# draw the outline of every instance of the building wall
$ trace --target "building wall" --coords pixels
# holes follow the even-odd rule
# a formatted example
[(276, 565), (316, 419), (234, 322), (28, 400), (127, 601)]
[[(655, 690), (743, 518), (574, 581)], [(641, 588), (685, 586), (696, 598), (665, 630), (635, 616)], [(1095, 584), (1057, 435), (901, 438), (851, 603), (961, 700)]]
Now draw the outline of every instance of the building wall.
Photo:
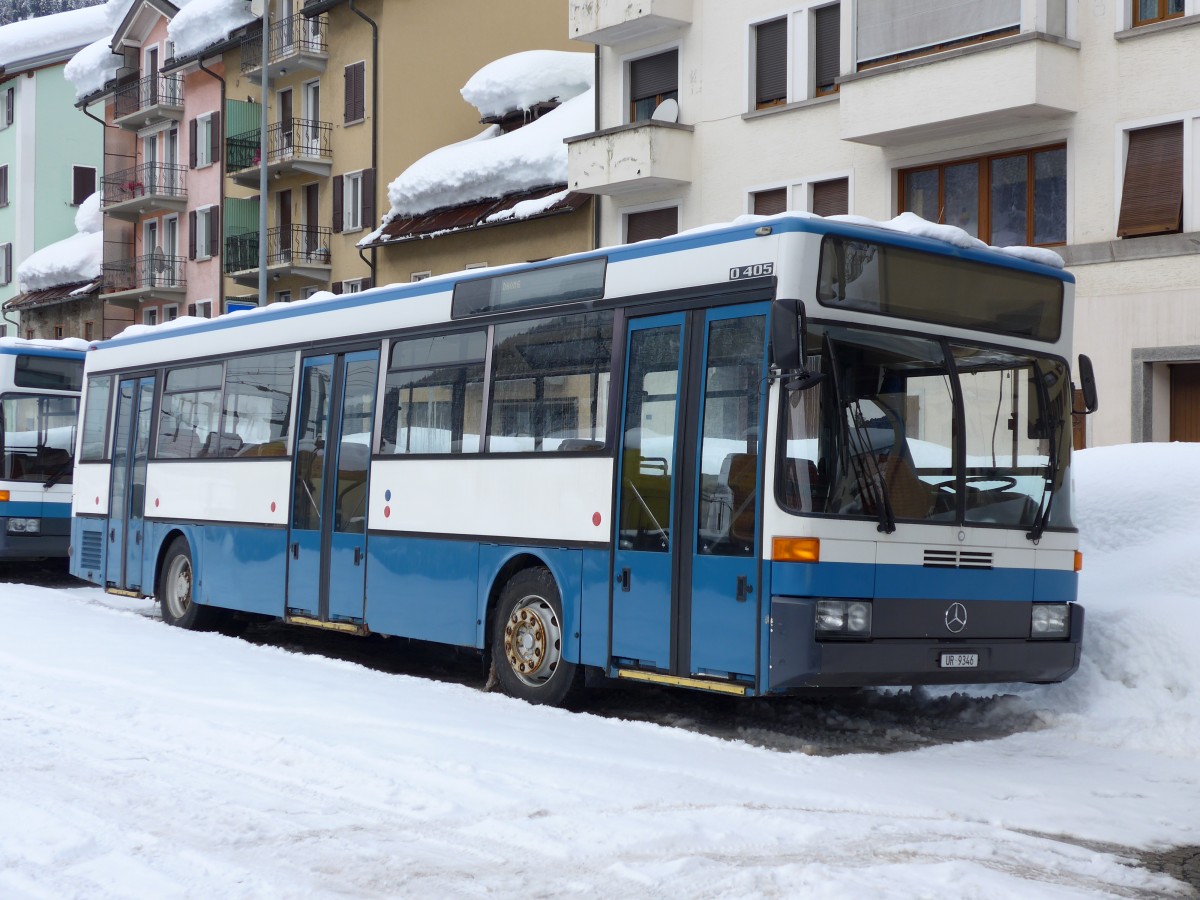
[[(181, 164), (188, 165), (191, 157), (190, 120), (212, 113), (223, 114), (221, 81), (206, 72), (194, 67), (184, 75), (184, 117), (181, 123)], [(221, 254), (219, 249), (216, 257), (207, 259), (198, 258), (207, 255), (197, 246), (197, 259), (185, 263), (187, 282), (186, 304), (207, 300), (212, 301), (214, 314), (219, 313), (222, 290)], [(187, 174), (188, 211), (211, 206), (222, 207), (224, 166), (220, 159), (207, 165), (188, 169)], [(182, 226), (184, 251), (190, 246), (190, 216), (184, 215)], [(223, 74), (223, 64), (218, 60), (207, 66), (218, 75)]]

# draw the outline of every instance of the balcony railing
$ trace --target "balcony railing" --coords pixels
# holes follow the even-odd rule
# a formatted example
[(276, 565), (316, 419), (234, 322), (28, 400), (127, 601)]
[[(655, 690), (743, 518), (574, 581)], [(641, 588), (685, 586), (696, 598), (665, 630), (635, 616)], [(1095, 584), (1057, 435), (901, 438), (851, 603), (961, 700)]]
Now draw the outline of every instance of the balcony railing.
[[(327, 16), (321, 15), (309, 18), (289, 16), (271, 25), (269, 30), (268, 59), (269, 66), (295, 56), (323, 54), (327, 53)], [(241, 71), (245, 75), (262, 67), (262, 33), (247, 38), (241, 47)]]
[(157, 289), (182, 290), (186, 287), (185, 268), (186, 258), (153, 252), (139, 257), (103, 263), (104, 293), (109, 294), (139, 290), (150, 291)]
[(186, 167), (159, 163), (144, 163), (144, 164), (103, 176), (101, 183), (101, 206), (105, 208), (135, 200), (159, 196), (186, 200), (187, 195), (185, 183)]
[(182, 108), (183, 82), (181, 75), (156, 73), (117, 88), (114, 94), (114, 119), (119, 120), (138, 113), (159, 107)]
[[(293, 118), (281, 121), (269, 126), (267, 132), (267, 162), (269, 167), (289, 162), (330, 162), (332, 125), (328, 122)], [(226, 140), (226, 165), (229, 174), (258, 166), (260, 162), (260, 133), (258, 129), (230, 136)]]
[[(267, 268), (282, 266), (304, 267), (309, 266), (327, 266), (330, 261), (329, 246), (332, 233), (332, 228), (312, 225), (296, 224), (289, 226), (269, 229), (267, 233)], [(225, 274), (255, 270), (259, 267), (259, 232), (246, 232), (227, 236), (225, 240), (224, 269)]]

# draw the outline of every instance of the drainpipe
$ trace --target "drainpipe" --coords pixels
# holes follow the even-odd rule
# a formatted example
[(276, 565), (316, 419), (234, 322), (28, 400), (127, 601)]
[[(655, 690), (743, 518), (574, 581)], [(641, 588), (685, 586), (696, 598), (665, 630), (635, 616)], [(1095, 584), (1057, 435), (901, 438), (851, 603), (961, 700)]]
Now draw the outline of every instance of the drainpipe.
[[(221, 147), (220, 197), (219, 201), (220, 215), (219, 219), (222, 230), (220, 263), (222, 270), (218, 275), (218, 299), (215, 315), (220, 315), (224, 312), (225, 284), (223, 271), (224, 259), (224, 242), (223, 233), (226, 226), (224, 203), (226, 192), (224, 173), (226, 158), (225, 148)], [(226, 107), (226, 80), (220, 75), (206, 67), (202, 55), (198, 60), (199, 69), (219, 81), (221, 93), (220, 108), (220, 118), (221, 138), (223, 143), (227, 134), (226, 130), (227, 124), (225, 115)]]
[[(600, 131), (600, 110), (601, 48), (598, 43), (594, 49), (594, 127), (595, 131)], [(600, 195), (593, 195), (593, 249), (599, 248), (601, 244), (601, 200)]]
[[(90, 112), (85, 103), (76, 107), (86, 115), (99, 123), (102, 129), (102, 158), (101, 173), (106, 169), (107, 159), (105, 131), (110, 127), (106, 122)], [(108, 302), (100, 300), (100, 340), (107, 339), (106, 331)], [(103, 237), (105, 229), (105, 220), (103, 214), (103, 208), (101, 208), (101, 232)], [(102, 266), (104, 257), (107, 252), (107, 243), (105, 239), (102, 243)], [(101, 183), (97, 186), (99, 191), (103, 194), (102, 173), (101, 175)], [(101, 294), (103, 291), (103, 267), (102, 269)], [(136, 150), (135, 148), (134, 161), (136, 165)]]
[(269, 302), (267, 290), (268, 222), (269, 185), (268, 180), (268, 137), (269, 81), (270, 1), (263, 2), (262, 24), (260, 138), (259, 158), (260, 170), (259, 188), (260, 198), (259, 223), (259, 249), (258, 306), (266, 306)]
[[(349, 9), (370, 26), (372, 33), (372, 110), (371, 133), (371, 161), (377, 196), (380, 177), (378, 166), (378, 115), (379, 79), (378, 24), (355, 5), (355, 0), (349, 0)], [(375, 272), (376, 268), (376, 247), (371, 247), (369, 260), (362, 248), (358, 248), (359, 256), (370, 270), (372, 287), (376, 286)], [(372, 222), (372, 230), (377, 226)], [(377, 214), (380, 207), (376, 205)]]

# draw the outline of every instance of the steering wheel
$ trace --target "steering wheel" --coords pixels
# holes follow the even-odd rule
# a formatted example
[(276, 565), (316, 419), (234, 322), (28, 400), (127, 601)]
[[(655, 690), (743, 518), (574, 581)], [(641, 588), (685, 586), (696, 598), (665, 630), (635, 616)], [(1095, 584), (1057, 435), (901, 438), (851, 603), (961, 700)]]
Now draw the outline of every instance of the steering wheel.
[[(982, 494), (998, 493), (1006, 491), (1017, 485), (1017, 478), (1006, 475), (978, 475), (966, 476), (963, 484), (982, 483), (999, 483), (992, 487), (978, 490), (977, 493)], [(955, 480), (951, 480), (937, 485), (936, 487), (949, 493), (954, 493)]]

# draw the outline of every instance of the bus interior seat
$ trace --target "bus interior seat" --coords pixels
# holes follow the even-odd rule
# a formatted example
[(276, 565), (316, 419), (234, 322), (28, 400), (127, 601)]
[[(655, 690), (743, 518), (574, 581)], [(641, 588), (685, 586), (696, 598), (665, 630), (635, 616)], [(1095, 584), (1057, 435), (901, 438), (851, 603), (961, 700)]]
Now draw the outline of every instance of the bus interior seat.
[(227, 432), (214, 432), (209, 433), (204, 443), (201, 453), (201, 457), (236, 456), (243, 444), (242, 438), (237, 433)]
[(671, 481), (665, 460), (643, 458), (640, 449), (626, 449), (624, 455), (622, 476), (627, 492), (633, 496), (622, 503), (620, 529), (622, 533), (656, 540), (669, 533)]
[(720, 482), (728, 487), (731, 495), (731, 511), (729, 534), (736, 541), (753, 544), (754, 538), (757, 490), (758, 455), (749, 453), (730, 453), (723, 462)]

